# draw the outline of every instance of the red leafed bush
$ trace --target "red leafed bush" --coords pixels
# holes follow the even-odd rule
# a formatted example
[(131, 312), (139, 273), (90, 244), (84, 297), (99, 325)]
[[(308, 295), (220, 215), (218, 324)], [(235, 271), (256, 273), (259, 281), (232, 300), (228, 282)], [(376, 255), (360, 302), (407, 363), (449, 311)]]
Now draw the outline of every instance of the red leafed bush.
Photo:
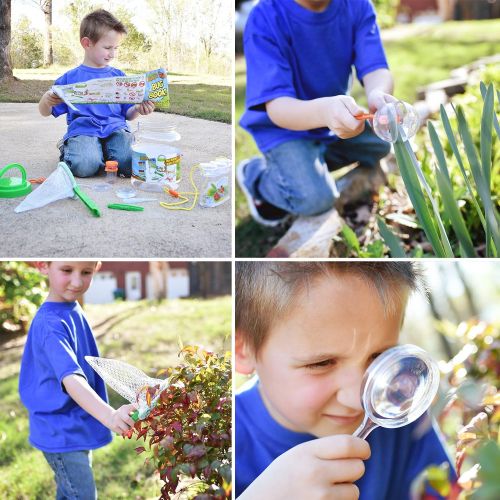
[(163, 391), (157, 404), (147, 418), (136, 423), (129, 437), (135, 436), (137, 440), (143, 438), (146, 445), (136, 448), (137, 453), (149, 452), (146, 460), (153, 463), (165, 484), (161, 490), (161, 499), (169, 499), (182, 491), (184, 496), (198, 500), (231, 498), (231, 353), (221, 355), (205, 351), (195, 346), (188, 346), (181, 350), (180, 355), (184, 362), (173, 368), (162, 370), (159, 375), (165, 374), (170, 380), (169, 386)]

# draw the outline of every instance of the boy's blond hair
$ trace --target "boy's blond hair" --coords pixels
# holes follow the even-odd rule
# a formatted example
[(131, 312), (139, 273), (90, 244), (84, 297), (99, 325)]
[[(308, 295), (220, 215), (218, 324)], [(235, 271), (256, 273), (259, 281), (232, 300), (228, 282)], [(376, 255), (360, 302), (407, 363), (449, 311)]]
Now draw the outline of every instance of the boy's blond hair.
[(103, 9), (99, 9), (85, 16), (80, 25), (80, 40), (86, 37), (90, 39), (94, 44), (108, 31), (113, 30), (119, 33), (124, 34), (128, 33), (125, 27), (115, 16)]
[(298, 295), (312, 283), (322, 277), (334, 278), (349, 275), (356, 276), (372, 286), (379, 296), (387, 310), (403, 305), (409, 291), (413, 291), (419, 288), (420, 272), (417, 266), (410, 262), (278, 262), (236, 262), (236, 328), (243, 341), (257, 354), (262, 346), (273, 324), (277, 321), (290, 309)]

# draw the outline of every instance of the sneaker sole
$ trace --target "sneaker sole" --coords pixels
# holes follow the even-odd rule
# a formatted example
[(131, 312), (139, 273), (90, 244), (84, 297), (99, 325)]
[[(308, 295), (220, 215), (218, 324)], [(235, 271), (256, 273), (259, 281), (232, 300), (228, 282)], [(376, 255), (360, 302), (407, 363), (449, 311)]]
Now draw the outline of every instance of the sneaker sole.
[(245, 177), (244, 170), (245, 166), (249, 163), (250, 159), (246, 159), (239, 163), (236, 170), (236, 176), (238, 183), (246, 198), (248, 207), (251, 215), (254, 220), (261, 225), (268, 227), (274, 227), (278, 226), (284, 222), (288, 218), (286, 217), (282, 218), (284, 219), (272, 220), (264, 219), (258, 212), (254, 202), (254, 198), (246, 186), (244, 181)]

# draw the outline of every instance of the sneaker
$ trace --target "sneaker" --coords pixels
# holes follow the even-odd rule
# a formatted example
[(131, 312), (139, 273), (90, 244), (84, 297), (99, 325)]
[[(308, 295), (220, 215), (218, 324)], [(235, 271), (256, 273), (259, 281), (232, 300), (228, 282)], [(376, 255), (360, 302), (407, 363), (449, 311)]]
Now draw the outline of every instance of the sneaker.
[(238, 165), (236, 173), (237, 180), (242, 190), (246, 197), (251, 216), (258, 223), (264, 226), (271, 227), (275, 227), (284, 222), (288, 219), (289, 213), (261, 199), (255, 198), (249, 190), (245, 183), (245, 170), (250, 161), (248, 159), (243, 161)]

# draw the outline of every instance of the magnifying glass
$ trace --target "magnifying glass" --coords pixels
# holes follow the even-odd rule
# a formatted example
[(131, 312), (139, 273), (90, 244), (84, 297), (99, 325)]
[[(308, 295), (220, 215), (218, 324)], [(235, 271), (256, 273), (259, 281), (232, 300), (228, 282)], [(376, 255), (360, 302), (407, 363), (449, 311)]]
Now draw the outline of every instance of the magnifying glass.
[(364, 376), (361, 387), (361, 401), (365, 413), (364, 420), (353, 435), (365, 439), (375, 427), (396, 428), (404, 426), (416, 420), (429, 408), (438, 390), (440, 375), (437, 364), (426, 351), (412, 344), (406, 344), (389, 349), (376, 358), (368, 368)]
[(360, 120), (373, 119), (373, 129), (377, 136), (388, 142), (394, 143), (398, 138), (398, 134), (404, 142), (413, 136), (418, 132), (420, 121), (418, 114), (413, 106), (403, 101), (388, 102), (373, 114), (363, 114), (355, 115), (356, 119)]

